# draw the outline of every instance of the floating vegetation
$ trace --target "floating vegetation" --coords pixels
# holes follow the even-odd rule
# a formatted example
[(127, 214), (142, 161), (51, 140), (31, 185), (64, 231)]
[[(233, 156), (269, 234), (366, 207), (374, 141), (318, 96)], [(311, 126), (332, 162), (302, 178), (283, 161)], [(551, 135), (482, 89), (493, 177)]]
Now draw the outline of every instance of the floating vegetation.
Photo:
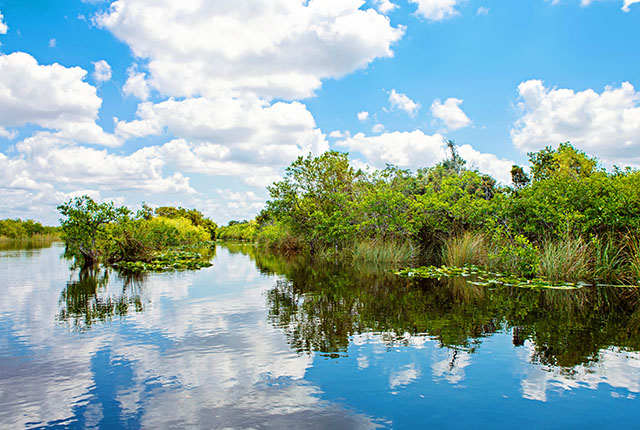
[[(491, 272), (477, 266), (470, 265), (461, 267), (433, 266), (425, 266), (414, 268), (407, 268), (394, 272), (398, 275), (408, 277), (414, 277), (435, 279), (465, 277), (466, 278), (471, 278), (467, 281), (473, 285), (492, 287), (498, 287), (502, 286), (523, 288), (542, 289), (572, 290), (594, 285), (581, 282), (573, 283), (568, 282), (556, 283), (544, 279), (538, 278), (531, 279), (521, 278), (507, 274)], [(616, 287), (625, 287), (636, 288), (639, 286), (633, 285), (616, 285)]]
[(152, 271), (159, 272), (181, 270), (196, 270), (212, 266), (212, 265), (201, 253), (190, 251), (170, 251), (159, 255), (149, 262), (144, 262), (140, 261), (130, 262), (123, 261), (114, 264), (115, 267), (136, 272), (147, 271)]

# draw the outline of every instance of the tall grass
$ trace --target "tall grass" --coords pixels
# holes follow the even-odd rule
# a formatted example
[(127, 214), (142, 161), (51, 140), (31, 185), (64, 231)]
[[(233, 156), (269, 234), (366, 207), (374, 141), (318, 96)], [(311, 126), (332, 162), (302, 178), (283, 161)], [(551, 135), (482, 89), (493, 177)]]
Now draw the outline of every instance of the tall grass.
[(610, 235), (605, 237), (597, 237), (592, 240), (593, 246), (593, 263), (592, 272), (593, 278), (608, 283), (615, 283), (622, 282), (624, 277), (625, 267), (624, 244), (619, 241), (615, 241)]
[(25, 236), (16, 238), (4, 236), (0, 236), (0, 242), (6, 243), (13, 242), (11, 243), (30, 242), (50, 242), (57, 241), (61, 240), (61, 235), (58, 233), (44, 233), (42, 234), (35, 234), (31, 236)]
[(539, 270), (542, 277), (553, 282), (560, 281), (585, 281), (590, 275), (590, 267), (591, 259), (588, 245), (580, 238), (568, 238), (558, 241), (550, 241), (543, 243), (540, 249), (540, 263)]
[(628, 269), (628, 274), (631, 282), (635, 284), (640, 283), (640, 237), (633, 235), (628, 235), (627, 238)]
[(481, 265), (485, 265), (487, 258), (487, 249), (485, 236), (481, 233), (477, 232), (465, 232), (463, 235), (450, 238), (446, 240), (442, 249), (442, 255), (443, 263), (448, 266)]
[(347, 251), (354, 261), (365, 261), (377, 263), (411, 263), (417, 253), (416, 246), (408, 240), (392, 240), (370, 239), (355, 240)]

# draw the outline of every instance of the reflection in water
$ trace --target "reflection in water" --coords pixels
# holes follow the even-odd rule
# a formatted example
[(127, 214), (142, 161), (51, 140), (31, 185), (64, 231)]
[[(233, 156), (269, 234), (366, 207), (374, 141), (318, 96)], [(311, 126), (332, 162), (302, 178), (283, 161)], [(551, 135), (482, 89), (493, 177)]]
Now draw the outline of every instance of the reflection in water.
[(613, 419), (621, 426), (632, 426), (640, 417), (640, 409), (630, 406), (640, 391), (640, 351), (637, 290), (596, 289), (575, 291), (534, 291), (503, 288), (491, 290), (456, 280), (446, 283), (400, 278), (372, 265), (345, 266), (278, 257), (243, 244), (220, 248), (212, 267), (196, 272), (152, 273), (135, 279), (105, 269), (82, 272), (70, 272), (68, 262), (60, 259), (62, 248), (0, 252), (0, 409), (0, 428), (188, 428), (359, 428), (472, 427), (513, 428), (525, 421), (530, 427), (607, 425)]
[(59, 315), (59, 319), (68, 323), (78, 329), (88, 329), (96, 321), (104, 322), (116, 316), (122, 317), (127, 315), (132, 308), (137, 312), (143, 312), (143, 306), (140, 296), (140, 287), (142, 283), (143, 275), (130, 273), (121, 277), (123, 282), (122, 291), (117, 296), (110, 295), (104, 291), (109, 282), (110, 271), (97, 266), (92, 268), (83, 268), (78, 275), (78, 280), (68, 282), (66, 288), (62, 291), (60, 299), (61, 309)]
[(407, 334), (425, 336), (438, 340), (441, 346), (473, 353), (487, 336), (500, 332), (511, 331), (513, 346), (521, 346), (529, 339), (534, 349), (530, 358), (532, 363), (569, 368), (578, 365), (598, 361), (601, 350), (613, 347), (640, 350), (640, 289), (591, 288), (569, 291), (505, 288), (489, 289), (467, 283), (464, 279), (451, 279), (444, 281), (400, 278), (373, 266), (352, 266), (316, 264), (298, 260), (274, 260), (273, 256), (256, 253), (253, 257), (260, 269), (284, 275), (267, 294), (270, 320), (287, 334), (290, 343), (296, 350), (308, 352), (319, 351), (331, 355), (345, 352), (353, 335), (368, 332), (382, 333), (382, 338), (392, 344), (407, 344)]

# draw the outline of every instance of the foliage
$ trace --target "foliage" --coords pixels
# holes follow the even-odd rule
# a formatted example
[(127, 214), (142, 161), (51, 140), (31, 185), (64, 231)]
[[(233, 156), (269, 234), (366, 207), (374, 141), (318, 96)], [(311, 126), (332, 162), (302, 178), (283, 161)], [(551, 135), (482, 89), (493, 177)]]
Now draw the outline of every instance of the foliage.
[(0, 220), (0, 238), (5, 238), (15, 240), (33, 239), (34, 237), (57, 236), (59, 232), (59, 228), (55, 227), (44, 226), (40, 223), (30, 219), (29, 220), (13, 219)]
[(145, 271), (154, 271), (158, 272), (180, 270), (195, 270), (212, 266), (208, 259), (198, 252), (182, 251), (170, 251), (154, 257), (150, 262), (138, 261), (123, 261), (115, 264), (116, 267), (136, 272)]
[(126, 207), (116, 208), (113, 203), (96, 204), (88, 195), (75, 199), (59, 207), (60, 212), (66, 217), (61, 221), (68, 252), (84, 267), (89, 267), (98, 262), (109, 263), (119, 267), (134, 270), (157, 270), (169, 266), (181, 269), (195, 269), (209, 266), (208, 262), (201, 261), (189, 253), (173, 253), (167, 251), (188, 248), (193, 248), (205, 243), (210, 245), (215, 225), (198, 211), (167, 207), (159, 208), (159, 212), (167, 216), (154, 216), (150, 208), (143, 204), (143, 208), (134, 216)]
[[(217, 223), (206, 217), (199, 211), (195, 209), (187, 209), (180, 207), (161, 206), (155, 209), (155, 216), (157, 217), (173, 219), (187, 219), (193, 226), (203, 228), (209, 235), (208, 239), (215, 240), (218, 229)], [(143, 211), (145, 208), (143, 204)]]
[(97, 262), (102, 253), (100, 247), (100, 242), (106, 239), (108, 225), (121, 219), (127, 219), (131, 212), (125, 207), (116, 208), (113, 202), (97, 204), (91, 197), (85, 196), (77, 197), (57, 207), (64, 218), (60, 220), (63, 232), (63, 237), (71, 254), (82, 259), (84, 268), (90, 266)]
[(256, 237), (257, 229), (257, 221), (232, 221), (226, 226), (219, 228), (218, 238), (224, 240), (231, 240), (254, 241)]

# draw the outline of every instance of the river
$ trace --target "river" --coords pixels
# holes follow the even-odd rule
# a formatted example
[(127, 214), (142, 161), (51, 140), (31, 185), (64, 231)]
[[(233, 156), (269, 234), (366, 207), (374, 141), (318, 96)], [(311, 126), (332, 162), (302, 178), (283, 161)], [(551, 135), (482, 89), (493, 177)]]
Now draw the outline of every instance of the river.
[(540, 291), (472, 286), (461, 279), (446, 282), (404, 279), (376, 266), (353, 266), (287, 259), (244, 245), (218, 246), (210, 269), (128, 276), (106, 269), (80, 273), (64, 257), (61, 243), (42, 248), (0, 250), (0, 428), (303, 428), (307, 429), (406, 428), (549, 428), (636, 427), (640, 421), (640, 293), (634, 289), (585, 289), (573, 291)]

